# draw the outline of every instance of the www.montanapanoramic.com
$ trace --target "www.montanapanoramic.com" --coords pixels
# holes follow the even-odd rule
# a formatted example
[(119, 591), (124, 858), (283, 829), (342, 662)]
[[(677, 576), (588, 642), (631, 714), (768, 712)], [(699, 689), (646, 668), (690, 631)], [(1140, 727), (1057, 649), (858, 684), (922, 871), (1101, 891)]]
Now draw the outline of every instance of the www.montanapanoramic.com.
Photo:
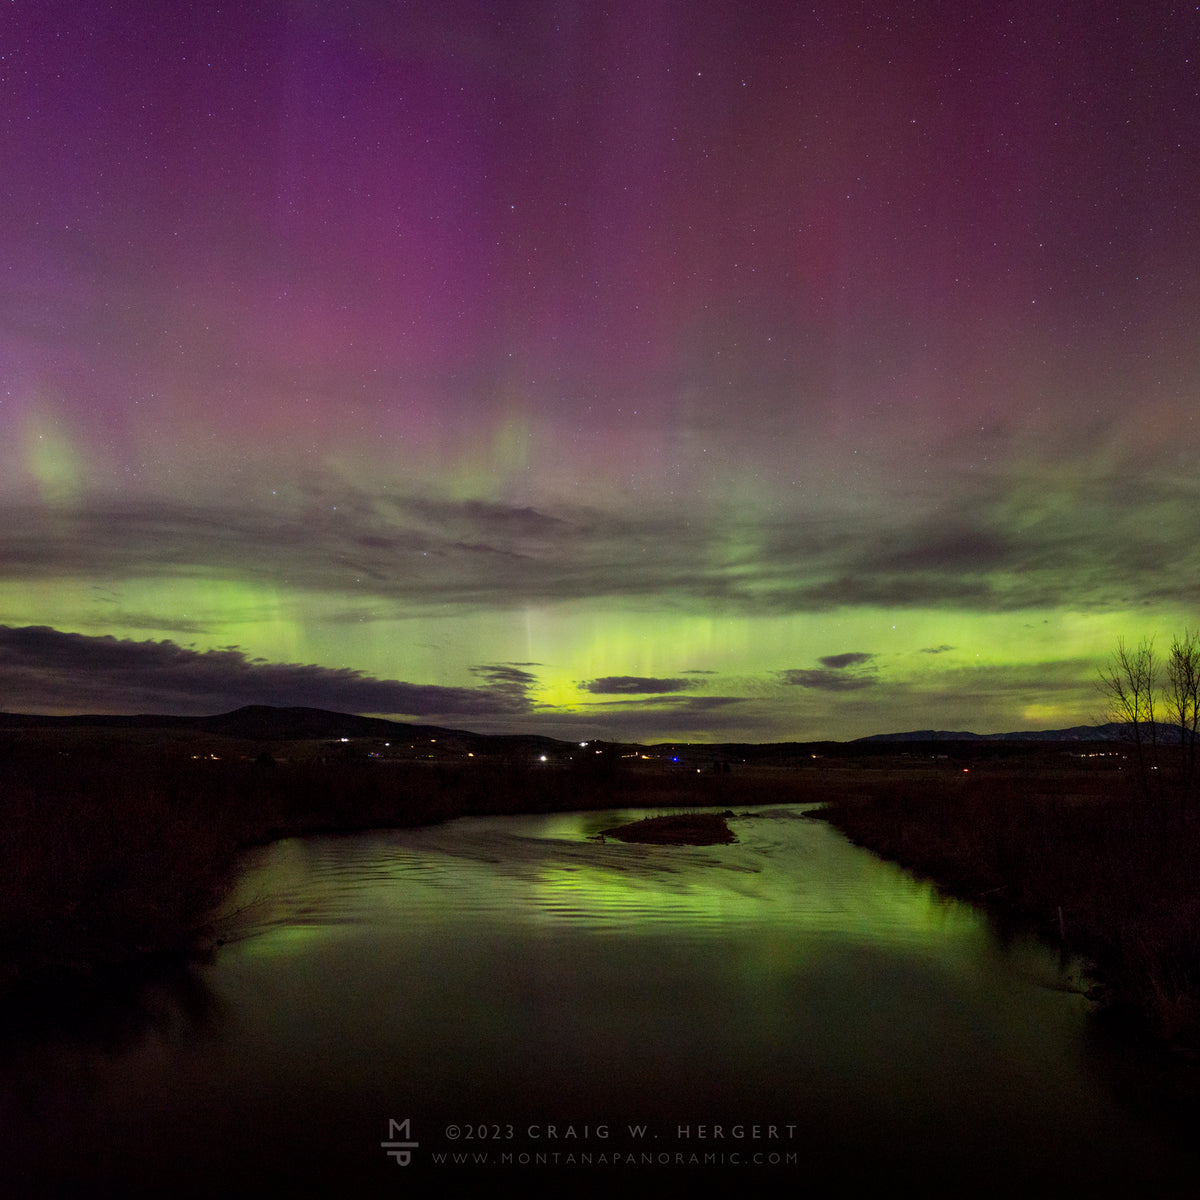
[(800, 1152), (756, 1151), (751, 1153), (714, 1151), (599, 1151), (542, 1151), (493, 1153), (482, 1151), (431, 1152), (430, 1159), (436, 1165), (517, 1167), (534, 1166), (656, 1166), (792, 1166), (800, 1164)]

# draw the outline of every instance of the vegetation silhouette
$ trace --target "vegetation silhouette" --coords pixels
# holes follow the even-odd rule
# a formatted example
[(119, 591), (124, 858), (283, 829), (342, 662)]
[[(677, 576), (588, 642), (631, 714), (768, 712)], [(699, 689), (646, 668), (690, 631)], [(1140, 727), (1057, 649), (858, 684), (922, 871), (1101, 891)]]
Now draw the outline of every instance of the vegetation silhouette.
[(1183, 819), (1195, 807), (1197, 731), (1200, 720), (1200, 636), (1189, 631), (1174, 637), (1164, 668), (1155, 652), (1153, 639), (1144, 639), (1133, 649), (1122, 638), (1100, 674), (1099, 688), (1107, 703), (1109, 720), (1118, 724), (1135, 751), (1136, 781), (1143, 799), (1155, 803), (1163, 820), (1173, 814)]

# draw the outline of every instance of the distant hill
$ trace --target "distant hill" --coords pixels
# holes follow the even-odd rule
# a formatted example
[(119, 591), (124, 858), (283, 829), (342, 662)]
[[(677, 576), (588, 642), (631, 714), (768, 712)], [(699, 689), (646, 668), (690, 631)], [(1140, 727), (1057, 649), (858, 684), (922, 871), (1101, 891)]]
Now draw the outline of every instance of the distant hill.
[[(374, 738), (389, 741), (437, 740), (444, 748), (485, 754), (552, 753), (560, 757), (574, 749), (575, 744), (539, 734), (487, 735), (438, 726), (408, 723), (312, 708), (251, 705), (218, 715), (190, 717), (153, 714), (129, 715), (101, 714), (54, 716), (0, 712), (0, 729), (102, 729), (178, 731), (264, 742)], [(877, 747), (888, 744), (1021, 742), (1025, 743), (1108, 742), (1128, 740), (1128, 726), (1118, 723), (1053, 730), (982, 734), (966, 731), (923, 730), (877, 734), (844, 742), (737, 743), (717, 744), (662, 743), (656, 750), (679, 755), (682, 760), (732, 759), (746, 762), (772, 756), (787, 759), (799, 753), (837, 753), (851, 747)], [(1158, 738), (1162, 744), (1179, 743), (1179, 729), (1159, 723)]]
[(376, 718), (369, 718), (309, 708), (284, 708), (256, 705), (213, 716), (179, 716), (152, 714), (84, 714), (64, 716), (10, 713), (0, 713), (0, 728), (57, 728), (158, 729), (192, 730), (257, 740), (270, 739), (303, 739), (350, 736), (418, 735), (436, 727), (411, 726)]
[(256, 740), (306, 740), (351, 737), (409, 738), (448, 735), (459, 732), (434, 726), (416, 725), (307, 707), (276, 707), (252, 704), (221, 715), (194, 719), (195, 726), (207, 732)]
[[(978, 734), (966, 731), (948, 731), (926, 730), (872, 735), (857, 739), (854, 743), (888, 743), (962, 741), (1086, 742), (1109, 742), (1130, 740), (1130, 727), (1124, 723), (1115, 722), (1093, 726), (1078, 726), (1065, 729), (1038, 731), (1024, 731), (996, 734)], [(1157, 723), (1157, 740), (1164, 744), (1179, 743), (1178, 727)]]
[(60, 716), (0, 712), (0, 729), (94, 729), (196, 732), (201, 734), (263, 742), (310, 741), (371, 738), (397, 742), (436, 741), (447, 748), (486, 754), (506, 754), (533, 751), (562, 753), (572, 745), (543, 735), (488, 735), (431, 725), (413, 724), (313, 708), (249, 705), (227, 713), (209, 716), (87, 714)]

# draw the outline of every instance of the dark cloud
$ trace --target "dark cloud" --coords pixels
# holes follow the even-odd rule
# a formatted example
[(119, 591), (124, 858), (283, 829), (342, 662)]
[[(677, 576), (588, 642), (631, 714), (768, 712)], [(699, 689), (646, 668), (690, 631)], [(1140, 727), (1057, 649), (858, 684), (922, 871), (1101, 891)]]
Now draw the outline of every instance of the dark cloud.
[(1016, 556), (1012, 539), (993, 529), (977, 527), (946, 528), (934, 522), (923, 528), (919, 525), (912, 529), (909, 537), (893, 550), (881, 553), (877, 563), (883, 572), (949, 573), (975, 574), (1001, 568)]
[(45, 627), (0, 627), (0, 702), (26, 711), (211, 713), (250, 704), (311, 706), (339, 711), (418, 717), (518, 716), (532, 710), (528, 692), (536, 677), (510, 664), (473, 668), (487, 683), (477, 688), (431, 686), (374, 678), (359, 671), (298, 664), (274, 664), (250, 658), (237, 647), (203, 651), (184, 648), (171, 641), (136, 641), (63, 632)]
[(858, 652), (849, 652), (835, 655), (820, 657), (818, 660), (823, 666), (832, 670), (842, 670), (852, 667), (864, 665), (872, 661), (875, 657), (874, 653)]
[(471, 673), (487, 681), (484, 691), (491, 695), (506, 700), (506, 710), (514, 712), (527, 710), (529, 706), (528, 691), (537, 681), (536, 675), (521, 668), (521, 664), (507, 664), (475, 666), (469, 669)]
[(609, 676), (586, 681), (580, 684), (581, 688), (589, 693), (597, 695), (648, 695), (681, 692), (694, 688), (697, 684), (691, 680), (680, 678), (661, 678), (626, 676)]
[(820, 669), (790, 669), (779, 672), (779, 677), (785, 685), (827, 691), (855, 691), (876, 685), (878, 680), (873, 670), (863, 670), (872, 666), (876, 656), (873, 652), (844, 652), (819, 658)]
[(942, 644), (938, 646), (922, 648), (920, 652), (925, 654), (936, 655), (952, 651), (954, 647), (948, 644)]
[(780, 672), (780, 676), (783, 682), (788, 685), (827, 691), (852, 691), (874, 686), (877, 682), (876, 677), (851, 674), (839, 669), (793, 669)]

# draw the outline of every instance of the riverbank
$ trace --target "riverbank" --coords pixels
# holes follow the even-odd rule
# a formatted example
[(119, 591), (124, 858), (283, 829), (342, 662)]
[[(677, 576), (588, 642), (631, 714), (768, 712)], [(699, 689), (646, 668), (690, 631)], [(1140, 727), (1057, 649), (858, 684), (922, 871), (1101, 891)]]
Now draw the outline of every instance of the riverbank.
[(942, 892), (986, 909), (1002, 930), (1031, 932), (1088, 962), (1089, 996), (1095, 1005), (1094, 1033), (1108, 1045), (1107, 1061), (1116, 1064), (1117, 1085), (1134, 1103), (1186, 1129), (1200, 1113), (1200, 821), (1168, 818), (1141, 800), (1109, 792), (1074, 793), (1037, 787), (1038, 781), (973, 770), (906, 786), (900, 781), (861, 790), (825, 806), (819, 814), (859, 845), (936, 883)]
[(1140, 1014), (1157, 1037), (1185, 1049), (1200, 1051), (1200, 823), (1165, 820), (1142, 802), (1117, 798), (1073, 797), (1015, 790), (1013, 781), (976, 772), (974, 779), (925, 781), (917, 788), (881, 788), (829, 804), (821, 814), (856, 843), (935, 881), (948, 894), (986, 906), (1002, 920), (1034, 929), (1041, 937), (1087, 957), (1094, 963), (1095, 998), (1109, 1008)]

